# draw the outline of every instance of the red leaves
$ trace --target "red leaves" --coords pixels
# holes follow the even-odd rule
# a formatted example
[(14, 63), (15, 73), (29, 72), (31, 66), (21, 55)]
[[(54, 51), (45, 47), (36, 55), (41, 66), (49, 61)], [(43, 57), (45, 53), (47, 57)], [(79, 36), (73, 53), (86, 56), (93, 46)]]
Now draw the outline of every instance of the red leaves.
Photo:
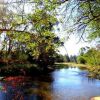
[(24, 85), (24, 82), (30, 79), (29, 78), (29, 77), (20, 76), (10, 77), (12, 76), (8, 77), (4, 79), (8, 85), (12, 86), (14, 88), (18, 87), (16, 86), (20, 86)]
[(23, 76), (19, 76), (11, 77), (11, 76), (4, 79), (6, 81), (10, 81), (21, 82), (27, 79), (27, 78)]

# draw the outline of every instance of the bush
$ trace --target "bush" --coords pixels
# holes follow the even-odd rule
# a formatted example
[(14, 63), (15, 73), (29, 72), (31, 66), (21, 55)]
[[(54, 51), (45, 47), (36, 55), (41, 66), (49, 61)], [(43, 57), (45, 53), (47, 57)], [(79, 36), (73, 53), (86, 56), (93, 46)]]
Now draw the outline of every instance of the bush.
[(77, 61), (79, 62), (77, 63), (86, 64), (87, 63), (86, 58), (85, 60), (84, 56), (78, 56)]

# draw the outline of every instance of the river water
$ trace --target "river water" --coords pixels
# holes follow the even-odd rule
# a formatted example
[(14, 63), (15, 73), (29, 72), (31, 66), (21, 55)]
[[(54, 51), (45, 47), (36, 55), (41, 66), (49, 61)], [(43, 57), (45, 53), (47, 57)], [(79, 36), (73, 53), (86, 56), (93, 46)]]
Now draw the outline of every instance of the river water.
[(39, 76), (40, 77), (31, 78), (31, 79), (27, 77), (21, 78), (16, 78), (15, 80), (11, 80), (11, 77), (9, 80), (1, 81), (0, 82), (0, 100), (91, 100), (89, 99), (95, 96), (100, 96), (100, 80), (95, 79), (91, 79), (87, 77), (87, 71), (84, 70), (84, 71), (77, 68), (61, 68), (63, 69), (58, 69), (51, 73), (51, 74)]

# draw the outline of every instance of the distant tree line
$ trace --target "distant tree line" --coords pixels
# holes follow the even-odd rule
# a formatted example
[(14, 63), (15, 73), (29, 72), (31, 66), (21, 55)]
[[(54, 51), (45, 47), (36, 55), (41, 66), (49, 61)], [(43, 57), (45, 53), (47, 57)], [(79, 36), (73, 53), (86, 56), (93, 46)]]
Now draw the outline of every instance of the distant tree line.
[(69, 55), (71, 56), (67, 55), (64, 55), (56, 53), (55, 56), (55, 62), (73, 62), (77, 63), (77, 56), (75, 55)]

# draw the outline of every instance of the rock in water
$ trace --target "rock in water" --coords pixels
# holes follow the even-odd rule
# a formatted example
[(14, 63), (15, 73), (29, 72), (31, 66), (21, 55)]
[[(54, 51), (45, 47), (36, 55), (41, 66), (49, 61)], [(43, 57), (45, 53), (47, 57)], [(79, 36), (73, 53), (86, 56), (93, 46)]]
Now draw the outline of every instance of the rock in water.
[(99, 97), (94, 97), (90, 99), (92, 100), (100, 100), (100, 95)]

